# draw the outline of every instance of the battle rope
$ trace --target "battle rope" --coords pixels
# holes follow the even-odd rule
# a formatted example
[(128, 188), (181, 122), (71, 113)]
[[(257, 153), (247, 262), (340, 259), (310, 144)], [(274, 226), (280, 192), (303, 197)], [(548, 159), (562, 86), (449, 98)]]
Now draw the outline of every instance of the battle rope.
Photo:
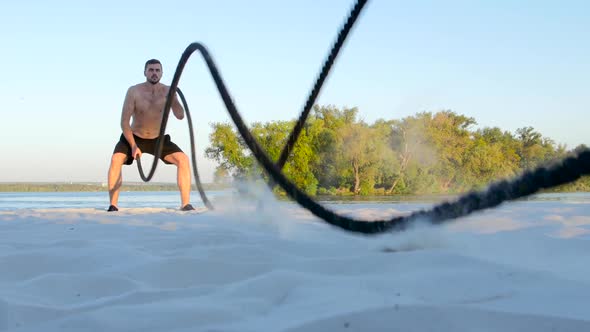
[[(349, 33), (360, 14), (367, 0), (359, 0), (353, 7), (345, 23), (340, 30), (337, 39), (323, 65), (320, 73), (317, 78), (313, 88), (309, 95), (302, 112), (282, 151), (277, 164), (281, 170), (288, 159), (290, 152), (295, 144), (306, 121), (308, 115), (319, 94), (322, 86), (333, 64)], [(138, 170), (141, 178), (144, 182), (149, 182), (154, 175), (163, 146), (163, 138), (165, 134), (171, 103), (175, 88), (179, 95), (186, 111), (190, 134), (193, 170), (197, 187), (204, 203), (209, 209), (213, 209), (213, 206), (208, 199), (203, 189), (198, 173), (196, 163), (193, 133), (193, 127), (187, 103), (181, 90), (176, 86), (171, 86), (164, 108), (163, 117), (157, 142), (154, 153), (154, 159), (148, 176), (145, 176), (142, 166), (140, 158), (137, 159)], [(269, 186), (274, 187), (271, 177), (269, 182)], [(179, 68), (177, 68), (176, 74), (180, 78)]]
[(290, 153), (298, 138), (303, 128), (309, 114), (317, 98), (327, 76), (335, 61), (335, 60), (349, 33), (360, 14), (367, 1), (363, 0), (356, 3), (352, 9), (345, 23), (341, 29), (335, 42), (330, 52), (323, 65), (320, 73), (309, 95), (302, 112), (291, 133), (290, 134), (277, 162), (278, 169), (282, 169), (288, 158)]
[[(176, 87), (176, 90), (181, 100), (186, 113), (189, 130), (191, 147), (191, 154), (192, 166), (197, 188), (204, 203), (207, 208), (213, 210), (214, 208), (206, 196), (203, 186), (198, 173), (194, 139), (194, 130), (189, 108), (184, 95), (180, 89)], [(154, 152), (154, 161), (152, 165), (152, 168), (148, 177), (146, 177), (143, 171), (140, 158), (137, 158), (137, 163), (139, 174), (143, 181), (149, 182), (153, 176), (157, 165), (157, 161), (160, 157), (163, 145), (163, 140), (160, 138), (164, 137), (165, 127), (163, 131), (162, 129), (165, 125), (164, 121), (163, 121), (159, 136), (156, 144), (156, 148)], [(168, 116), (165, 111), (164, 117)], [(167, 97), (170, 98), (170, 93)]]
[[(193, 52), (199, 50), (210, 72), (223, 101), (238, 131), (257, 160), (273, 180), (277, 184), (294, 200), (318, 217), (330, 224), (348, 231), (366, 234), (376, 234), (388, 231), (397, 231), (406, 229), (411, 223), (420, 220), (435, 224), (468, 215), (473, 212), (497, 206), (505, 201), (521, 198), (535, 193), (542, 189), (549, 188), (574, 181), (585, 175), (590, 174), (590, 149), (583, 149), (575, 155), (566, 158), (559, 162), (549, 166), (540, 167), (534, 170), (525, 172), (519, 177), (512, 180), (504, 180), (491, 184), (487, 190), (472, 192), (462, 196), (453, 202), (445, 202), (430, 209), (417, 211), (405, 216), (399, 216), (387, 220), (365, 221), (339, 215), (324, 207), (296, 187), (281, 171), (279, 165), (272, 162), (250, 132), (239, 114), (215, 64), (205, 46), (199, 43), (192, 43), (184, 51), (178, 64), (166, 101), (160, 134), (163, 138), (173, 96), (177, 88), (183, 69)], [(158, 158), (154, 158), (154, 163), (148, 179), (153, 175)], [(157, 145), (157, 154), (161, 151), (163, 143), (160, 138)], [(193, 156), (193, 169), (196, 173), (194, 153), (194, 145), (191, 140)], [(311, 105), (316, 100), (317, 94), (311, 99)], [(355, 8), (360, 4), (367, 1), (359, 1)], [(302, 113), (301, 117), (307, 116)]]

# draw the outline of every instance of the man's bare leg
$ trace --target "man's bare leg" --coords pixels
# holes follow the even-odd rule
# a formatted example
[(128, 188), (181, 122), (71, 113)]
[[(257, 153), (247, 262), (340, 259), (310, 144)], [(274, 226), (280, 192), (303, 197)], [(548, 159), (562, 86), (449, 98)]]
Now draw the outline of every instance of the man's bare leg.
[(121, 153), (114, 153), (111, 159), (111, 162), (108, 173), (108, 189), (109, 193), (110, 205), (117, 207), (118, 203), (119, 194), (122, 183), (122, 166), (127, 158), (125, 154)]
[(164, 159), (169, 162), (177, 166), (177, 184), (180, 192), (181, 200), (181, 208), (185, 206), (190, 203), (191, 178), (190, 171), (190, 167), (188, 157), (182, 152), (176, 152), (166, 156)]

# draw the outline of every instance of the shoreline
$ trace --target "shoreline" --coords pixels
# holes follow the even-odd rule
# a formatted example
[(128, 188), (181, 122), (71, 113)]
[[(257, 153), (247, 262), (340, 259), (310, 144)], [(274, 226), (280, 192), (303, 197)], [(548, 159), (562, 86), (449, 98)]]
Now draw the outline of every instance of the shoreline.
[[(41, 193), (76, 192), (107, 192), (107, 187), (106, 183), (89, 182), (74, 182), (70, 183), (58, 182), (0, 182), (0, 193), (33, 193), (37, 192)], [(397, 194), (383, 195), (379, 194), (363, 195), (339, 194), (320, 194), (313, 196), (319, 199), (327, 201), (345, 199), (353, 201), (380, 200), (395, 197), (404, 197), (407, 199), (418, 197), (443, 197), (450, 198), (458, 196), (464, 193), (411, 193), (409, 194)], [(177, 183), (157, 183), (129, 182), (122, 186), (121, 191), (144, 192), (152, 191), (157, 192), (178, 191)], [(235, 187), (230, 184), (203, 183), (204, 189), (209, 191), (218, 190), (228, 190)], [(567, 190), (567, 187), (560, 190), (553, 189), (539, 192), (540, 193), (586, 193), (590, 191), (582, 190)], [(197, 191), (196, 185), (192, 184), (191, 191)], [(279, 194), (279, 199), (283, 196)]]

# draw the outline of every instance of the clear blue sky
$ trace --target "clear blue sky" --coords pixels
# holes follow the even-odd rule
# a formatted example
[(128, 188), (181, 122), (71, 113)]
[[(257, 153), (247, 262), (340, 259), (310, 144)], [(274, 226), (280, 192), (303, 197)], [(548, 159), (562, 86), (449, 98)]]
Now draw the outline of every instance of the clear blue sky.
[[(105, 181), (111, 152), (120, 134), (119, 119), (125, 91), (129, 86), (143, 81), (143, 63), (150, 58), (159, 58), (164, 64), (163, 83), (169, 84), (181, 54), (191, 42), (202, 41), (213, 55), (241, 113), (248, 122), (292, 119), (297, 117), (327, 53), (351, 6), (352, 1), (142, 1), (31, 1), (7, 1), (0, 12), (1, 55), (4, 78), (0, 94), (2, 104), (0, 181)], [(447, 109), (475, 118), (481, 127), (496, 126), (509, 131), (528, 125), (571, 149), (581, 143), (590, 144), (588, 125), (590, 102), (590, 5), (587, 1), (408, 1), (372, 0), (368, 5), (346, 44), (319, 98), (319, 103), (360, 108), (360, 117), (369, 122), (379, 118), (400, 118), (420, 112)], [(194, 56), (184, 72), (180, 85), (186, 95), (196, 123), (199, 168), (205, 181), (210, 181), (214, 164), (203, 157), (212, 122), (230, 120), (200, 57)], [(170, 118), (168, 132), (185, 151), (190, 152), (187, 122)], [(175, 167), (159, 164), (154, 181), (175, 181)], [(137, 168), (125, 167), (124, 180), (138, 181)]]

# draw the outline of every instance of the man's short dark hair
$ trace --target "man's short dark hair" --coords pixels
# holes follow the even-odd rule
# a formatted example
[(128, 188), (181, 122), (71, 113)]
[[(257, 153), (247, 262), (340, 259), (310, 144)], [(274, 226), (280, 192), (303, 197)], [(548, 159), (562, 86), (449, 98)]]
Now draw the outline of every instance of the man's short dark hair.
[(162, 66), (162, 65), (160, 61), (156, 59), (151, 59), (146, 62), (144, 67), (144, 71), (146, 70), (148, 65), (155, 64), (160, 64), (161, 68)]

